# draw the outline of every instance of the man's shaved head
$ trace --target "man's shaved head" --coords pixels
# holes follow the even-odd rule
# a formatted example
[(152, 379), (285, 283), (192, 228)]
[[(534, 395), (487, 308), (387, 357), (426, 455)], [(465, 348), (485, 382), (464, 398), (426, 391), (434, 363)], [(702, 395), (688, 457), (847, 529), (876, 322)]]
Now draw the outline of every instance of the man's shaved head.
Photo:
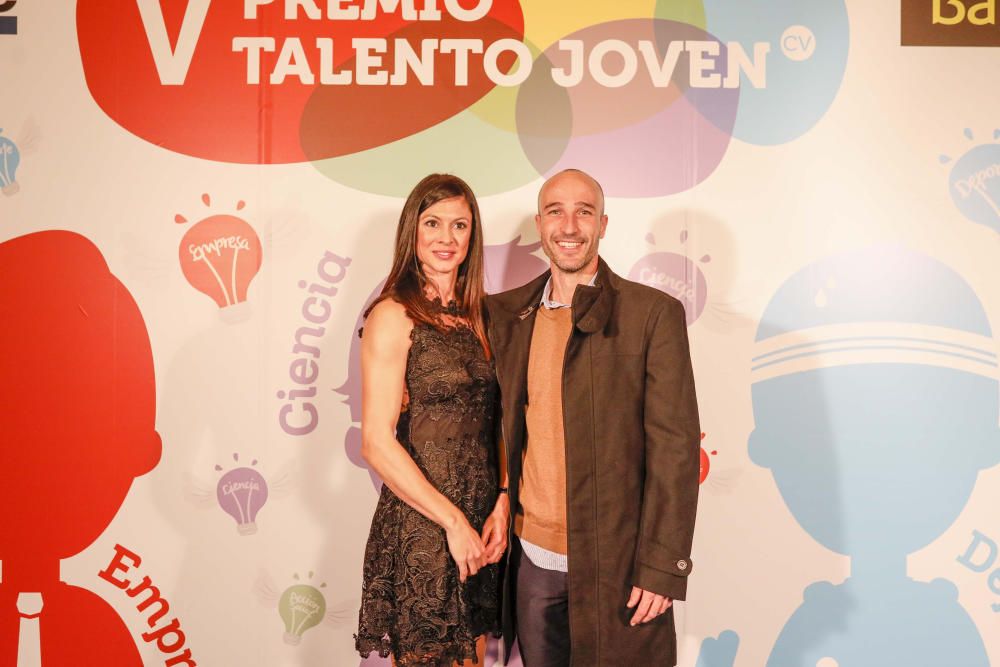
[(545, 181), (539, 191), (537, 202), (538, 213), (542, 213), (544, 196), (551, 187), (563, 179), (572, 178), (579, 179), (589, 184), (594, 191), (595, 200), (593, 204), (597, 210), (599, 216), (603, 216), (605, 204), (603, 189), (598, 181), (584, 171), (577, 169), (571, 168), (560, 171)]
[(544, 252), (549, 258), (553, 269), (563, 274), (576, 274), (582, 271), (592, 273), (597, 270), (599, 241), (604, 235), (608, 219), (604, 212), (605, 205), (603, 191), (600, 185), (593, 177), (578, 169), (567, 169), (556, 174), (547, 180), (540, 189), (538, 199), (538, 211), (535, 220)]

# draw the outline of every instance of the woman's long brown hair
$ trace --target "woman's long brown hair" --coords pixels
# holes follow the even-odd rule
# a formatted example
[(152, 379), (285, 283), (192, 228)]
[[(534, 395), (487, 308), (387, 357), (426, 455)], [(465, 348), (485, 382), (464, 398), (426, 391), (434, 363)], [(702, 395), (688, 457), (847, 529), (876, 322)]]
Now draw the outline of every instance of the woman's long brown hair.
[(450, 174), (431, 174), (420, 181), (409, 194), (400, 215), (396, 236), (393, 264), (382, 291), (365, 313), (365, 318), (378, 303), (390, 297), (401, 303), (414, 323), (423, 323), (442, 330), (447, 327), (433, 310), (425, 294), (429, 283), (417, 257), (416, 248), (419, 216), (429, 207), (440, 201), (456, 197), (464, 197), (472, 213), (472, 232), (466, 257), (458, 269), (455, 290), (455, 298), (459, 308), (467, 315), (470, 326), (482, 345), (487, 357), (491, 356), (487, 338), (483, 307), (484, 289), (484, 258), (482, 225), (477, 201), (471, 189), (462, 179)]

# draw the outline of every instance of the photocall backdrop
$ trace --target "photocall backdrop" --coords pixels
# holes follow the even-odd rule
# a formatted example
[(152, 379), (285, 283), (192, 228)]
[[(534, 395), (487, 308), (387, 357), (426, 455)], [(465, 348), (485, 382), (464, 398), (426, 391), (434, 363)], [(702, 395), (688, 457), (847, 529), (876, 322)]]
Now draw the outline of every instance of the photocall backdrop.
[(600, 251), (617, 273), (677, 296), (686, 308), (703, 427), (701, 489), (689, 600), (675, 605), (681, 666), (1000, 665), (1000, 431), (995, 328), (1000, 314), (1000, 93), (995, 85), (1000, 37), (993, 0), (668, 0), (327, 0), (63, 0), (56, 2), (0, 2), (0, 397), (0, 664), (62, 664), (121, 664), (138, 651), (145, 665), (385, 665), (353, 652), (365, 540), (381, 482), (360, 457), (359, 317), (387, 273), (402, 199), (422, 175), (444, 171), (465, 177), (481, 198), (490, 292), (520, 285), (546, 268), (533, 221), (536, 192), (546, 176), (566, 167), (584, 168), (604, 184), (610, 223)]

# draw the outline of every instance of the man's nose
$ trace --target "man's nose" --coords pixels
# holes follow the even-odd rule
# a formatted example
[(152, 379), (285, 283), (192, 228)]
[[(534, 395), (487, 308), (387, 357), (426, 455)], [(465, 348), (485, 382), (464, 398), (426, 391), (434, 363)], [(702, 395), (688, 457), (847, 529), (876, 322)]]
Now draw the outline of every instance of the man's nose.
[(565, 216), (562, 226), (562, 232), (566, 234), (576, 234), (579, 230), (579, 226), (578, 221), (575, 215), (572, 214)]

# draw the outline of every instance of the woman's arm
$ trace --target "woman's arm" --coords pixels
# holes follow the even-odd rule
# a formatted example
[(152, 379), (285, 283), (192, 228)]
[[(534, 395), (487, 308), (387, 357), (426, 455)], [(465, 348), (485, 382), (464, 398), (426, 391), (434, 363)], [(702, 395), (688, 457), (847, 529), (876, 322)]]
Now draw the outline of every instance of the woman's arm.
[[(503, 556), (507, 547), (507, 533), (509, 525), (510, 509), (509, 494), (501, 491), (498, 495), (493, 511), (484, 524), (482, 534), (486, 555), (486, 563), (497, 563)], [(503, 489), (509, 489), (509, 476), (507, 468), (506, 451), (506, 444), (501, 432), (497, 437), (499, 480), (499, 486)]]
[(481, 540), (460, 509), (453, 504), (428, 481), (406, 450), (396, 439), (395, 432), (404, 393), (406, 364), (413, 325), (401, 304), (386, 298), (371, 311), (365, 326), (361, 352), (362, 380), (362, 456), (398, 497), (426, 517), (446, 530), (449, 550), (458, 565), (462, 582), (471, 574), (475, 574), (484, 562), (484, 548)]

